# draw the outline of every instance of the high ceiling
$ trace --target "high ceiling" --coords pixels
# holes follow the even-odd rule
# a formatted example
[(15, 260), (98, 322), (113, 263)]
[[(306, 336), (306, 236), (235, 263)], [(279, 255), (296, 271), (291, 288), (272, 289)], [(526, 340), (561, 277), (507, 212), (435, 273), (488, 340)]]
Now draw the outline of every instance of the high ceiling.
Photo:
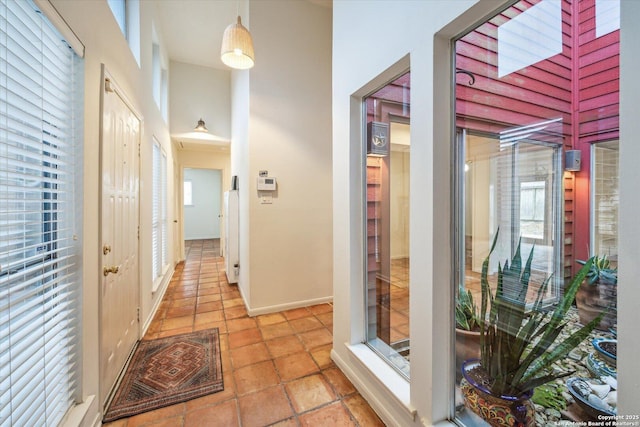
[(158, 0), (156, 6), (160, 17), (159, 30), (171, 60), (223, 69), (229, 69), (220, 61), (220, 49), (224, 28), (236, 21), (238, 2), (233, 0)]
[[(155, 2), (160, 18), (159, 29), (171, 60), (223, 69), (228, 69), (220, 60), (220, 48), (224, 29), (229, 25), (236, 22), (239, 4), (246, 0), (156, 0)], [(325, 7), (332, 7), (332, 0), (307, 0), (313, 3)]]

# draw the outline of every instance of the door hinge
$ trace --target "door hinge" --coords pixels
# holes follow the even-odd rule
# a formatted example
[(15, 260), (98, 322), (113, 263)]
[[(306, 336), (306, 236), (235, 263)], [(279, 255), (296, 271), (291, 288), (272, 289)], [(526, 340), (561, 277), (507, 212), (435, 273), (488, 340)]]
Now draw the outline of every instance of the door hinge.
[(140, 322), (140, 307), (137, 307), (137, 321)]
[(111, 85), (111, 80), (109, 78), (105, 78), (105, 91), (108, 92), (114, 92), (114, 91)]
[(137, 238), (139, 241), (140, 237), (140, 226), (138, 226), (137, 229)]

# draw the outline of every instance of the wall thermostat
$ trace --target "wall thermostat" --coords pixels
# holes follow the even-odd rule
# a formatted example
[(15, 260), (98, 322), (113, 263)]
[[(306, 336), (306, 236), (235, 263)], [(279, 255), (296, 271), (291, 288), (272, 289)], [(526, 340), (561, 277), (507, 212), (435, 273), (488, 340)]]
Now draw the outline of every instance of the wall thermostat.
[(276, 189), (276, 178), (274, 177), (258, 177), (257, 180), (257, 190), (260, 191), (275, 191)]

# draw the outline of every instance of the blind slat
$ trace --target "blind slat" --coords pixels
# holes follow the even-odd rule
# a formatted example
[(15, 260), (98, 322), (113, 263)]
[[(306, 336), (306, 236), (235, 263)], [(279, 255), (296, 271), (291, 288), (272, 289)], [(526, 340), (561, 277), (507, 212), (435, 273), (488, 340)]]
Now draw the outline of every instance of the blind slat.
[(31, 1), (0, 0), (0, 163), (0, 264), (0, 425), (25, 425), (54, 426), (58, 424), (74, 401), (78, 384), (77, 362), (79, 322), (78, 308), (79, 282), (77, 265), (78, 249), (72, 237), (77, 233), (75, 189), (76, 185), (76, 151), (80, 146), (77, 136), (81, 121), (82, 80), (76, 78), (82, 70), (77, 57), (63, 39)]

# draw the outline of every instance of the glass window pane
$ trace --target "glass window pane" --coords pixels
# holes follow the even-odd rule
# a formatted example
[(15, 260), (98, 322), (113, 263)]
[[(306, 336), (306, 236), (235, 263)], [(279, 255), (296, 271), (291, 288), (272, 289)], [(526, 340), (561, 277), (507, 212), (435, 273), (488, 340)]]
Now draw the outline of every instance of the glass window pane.
[(406, 73), (365, 99), (367, 136), (365, 157), (366, 169), (366, 247), (367, 253), (366, 276), (366, 293), (367, 323), (366, 342), (404, 376), (409, 377), (410, 340), (409, 335), (409, 206), (410, 147), (409, 114), (410, 74)]
[[(617, 353), (616, 335), (618, 171), (619, 25), (602, 32), (595, 27), (606, 20), (613, 21), (600, 2), (524, 1), (518, 1), (455, 41), (455, 120), (457, 129), (454, 162), (455, 187), (453, 228), (455, 236), (455, 303), (456, 418), (466, 425), (486, 425), (479, 406), (483, 390), (472, 385), (476, 381), (493, 393), (520, 398), (526, 413), (517, 415), (525, 425), (549, 426), (560, 422), (560, 409), (574, 414), (574, 422), (588, 421), (587, 412), (597, 403), (604, 414), (615, 415), (617, 397), (603, 377), (616, 377), (615, 358), (603, 354), (603, 346)], [(573, 280), (586, 247), (600, 259), (585, 280)], [(579, 150), (587, 161), (579, 172), (562, 170), (564, 150)], [(585, 333), (573, 343), (558, 347), (566, 338), (580, 329)], [(555, 396), (556, 407), (539, 398), (541, 392)], [(596, 318), (607, 306), (612, 309), (600, 320)], [(547, 356), (559, 347), (557, 360)]]
[(612, 141), (594, 144), (593, 149), (592, 192), (593, 227), (592, 234), (592, 255), (606, 256), (613, 263), (612, 267), (617, 267), (618, 245), (618, 229), (619, 185), (618, 181), (619, 173), (618, 159), (619, 147), (619, 141)]

